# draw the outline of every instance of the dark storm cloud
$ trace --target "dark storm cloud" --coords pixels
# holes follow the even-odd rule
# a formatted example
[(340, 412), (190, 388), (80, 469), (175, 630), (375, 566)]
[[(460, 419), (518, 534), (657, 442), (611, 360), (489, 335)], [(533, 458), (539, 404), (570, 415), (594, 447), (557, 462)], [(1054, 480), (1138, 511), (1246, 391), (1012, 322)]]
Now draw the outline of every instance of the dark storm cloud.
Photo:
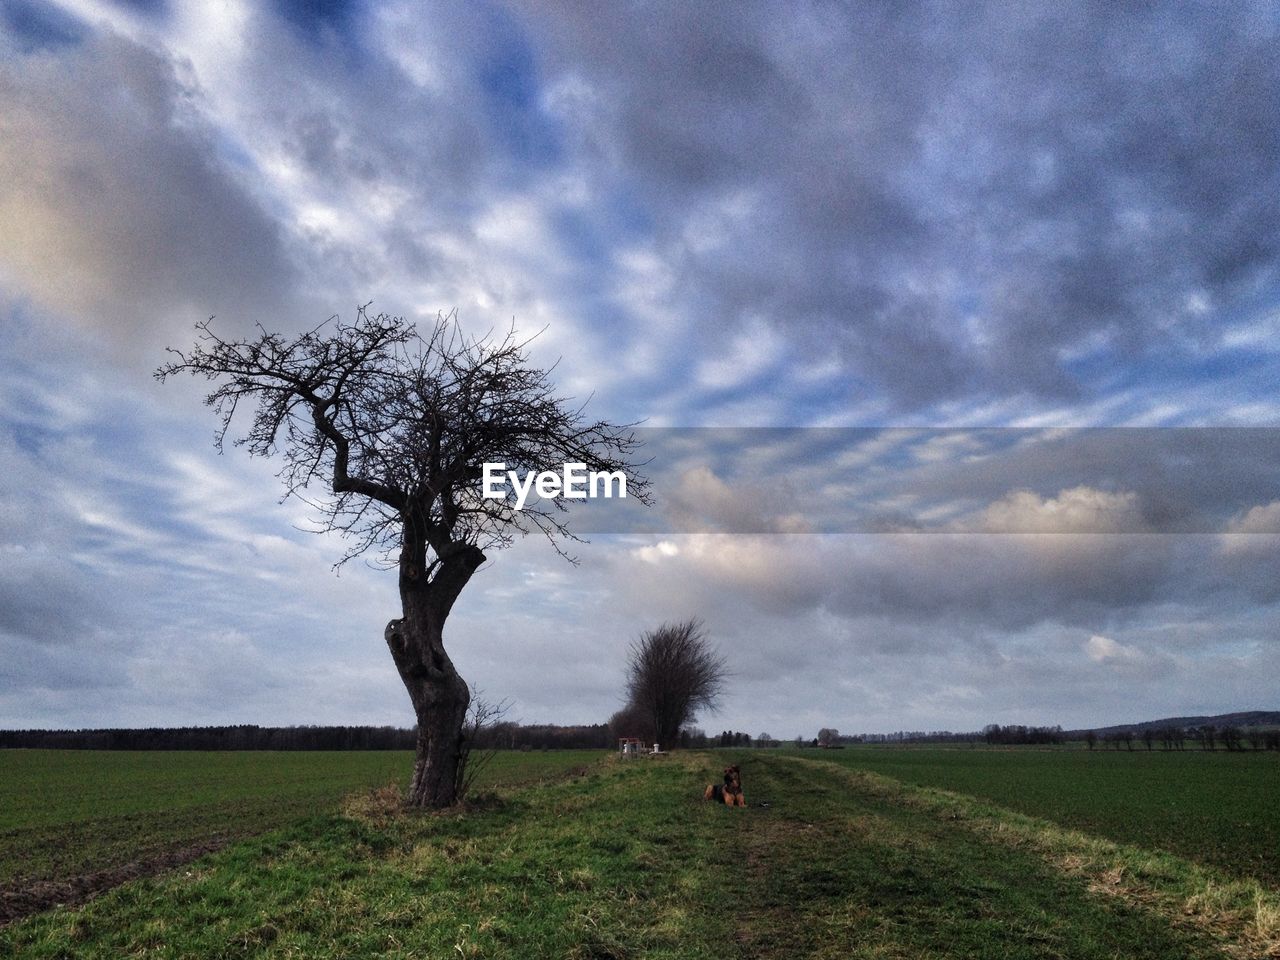
[[(1153, 349), (1182, 351), (1211, 340), (1220, 309), (1275, 285), (1280, 204), (1280, 63), (1274, 55), (1277, 16), (1272, 5), (1114, 7), (1110, 5), (801, 5), (709, 7), (670, 3), (607, 7), (586, 18), (566, 6), (557, 17), (538, 4), (523, 20), (543, 51), (546, 82), (574, 80), (591, 91), (594, 108), (563, 118), (601, 162), (595, 175), (639, 178), (663, 255), (677, 265), (682, 304), (701, 321), (705, 351), (756, 312), (813, 350), (833, 346), (858, 375), (908, 405), (972, 394), (1078, 397), (1097, 388), (1085, 363), (1091, 350), (1114, 362), (1134, 361)], [(715, 241), (694, 237), (697, 214), (713, 217), (736, 204), (736, 214), (718, 217)]]
[[(16, 542), (38, 539), (31, 536), (31, 530), (6, 521), (0, 529), (0, 534), (7, 542), (0, 556), (5, 568), (0, 575), (0, 632), (50, 647), (64, 646), (81, 638), (89, 631), (120, 626), (119, 607), (113, 596), (102, 596), (102, 582), (91, 567), (71, 560), (62, 542), (18, 549)], [(42, 506), (25, 500), (20, 505), (28, 510)]]
[(97, 332), (123, 356), (133, 356), (139, 347), (154, 347), (157, 332), (220, 312), (243, 316), (253, 311), (279, 312), (294, 276), (278, 227), (220, 161), (217, 137), (201, 118), (196, 91), (181, 78), (181, 67), (165, 55), (112, 34), (98, 34), (77, 45), (7, 59), (0, 68), (0, 97), (6, 104), (0, 148), (0, 212), (7, 226), (0, 238), (0, 267), (19, 292)]
[[(1178, 598), (1201, 602), (1213, 585), (1191, 576), (1196, 560), (1187, 557), (1187, 544), (1140, 537), (1064, 535), (1043, 540), (1008, 538), (884, 538), (856, 553), (857, 561), (827, 573), (829, 607), (846, 616), (878, 616), (906, 622), (926, 622), (952, 630), (966, 626), (1013, 633), (1046, 621), (1093, 630), (1106, 623), (1130, 621), (1149, 612), (1148, 607)], [(931, 643), (945, 645), (955, 638), (934, 634)]]
[(650, 598), (674, 590), (687, 594), (689, 610), (722, 610), (725, 603), (743, 605), (776, 617), (803, 617), (819, 610), (840, 620), (876, 618), (908, 628), (925, 628), (910, 645), (898, 642), (893, 631), (881, 631), (881, 645), (909, 656), (922, 644), (938, 652), (985, 634), (1014, 634), (1047, 621), (1093, 631), (1113, 622), (1134, 623), (1160, 603), (1183, 602), (1193, 606), (1228, 600), (1237, 607), (1254, 602), (1225, 583), (1214, 562), (1216, 545), (1211, 538), (1096, 536), (1027, 537), (980, 535), (935, 536), (881, 535), (827, 537), (745, 536), (676, 537), (677, 552), (636, 564), (631, 588)]
[[(1223, 533), (1248, 512), (1280, 501), (1280, 430), (1272, 428), (1086, 428), (1082, 429), (736, 428), (641, 429), (634, 434), (640, 441), (637, 470), (654, 484), (653, 509), (631, 500), (592, 500), (574, 517), (574, 528), (582, 532), (862, 533), (881, 532), (1028, 534)], [(1280, 513), (1256, 512), (1248, 528), (1251, 534), (1280, 533)]]

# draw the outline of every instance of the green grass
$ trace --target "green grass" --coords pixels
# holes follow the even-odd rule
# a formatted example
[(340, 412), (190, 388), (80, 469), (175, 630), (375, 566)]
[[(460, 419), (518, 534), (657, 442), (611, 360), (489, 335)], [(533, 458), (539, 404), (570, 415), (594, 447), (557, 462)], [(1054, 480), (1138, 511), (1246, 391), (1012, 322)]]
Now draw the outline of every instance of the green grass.
[(1004, 748), (856, 747), (843, 750), (799, 753), (888, 776), (909, 784), (942, 788), (988, 799), (1006, 807), (1118, 841), (1171, 852), (1227, 870), (1235, 875), (1280, 883), (1280, 818), (1276, 806), (1280, 791), (1280, 754), (1192, 750), (1168, 752)]
[[(348, 800), (340, 811), (242, 842), (180, 869), (119, 887), (81, 908), (54, 910), (0, 930), (0, 953), (32, 957), (158, 957), (683, 958), (1067, 958), (1081, 960), (1257, 956), (1270, 947), (1280, 902), (1271, 890), (1237, 884), (1174, 857), (1107, 843), (961, 796), (902, 786), (893, 780), (793, 755), (719, 752), (630, 762), (604, 761), (576, 774), (503, 790), (500, 798), (461, 812), (408, 814), (385, 791)], [(741, 760), (750, 808), (733, 810), (701, 801), (701, 790), (730, 756)]]
[[(0, 889), (35, 880), (62, 880), (166, 855), (178, 848), (207, 845), (276, 828), (306, 817), (334, 811), (345, 793), (407, 779), (413, 756), (406, 752), (159, 752), (0, 750)], [(599, 758), (599, 751), (497, 754), (481, 774), (476, 789), (529, 781)]]

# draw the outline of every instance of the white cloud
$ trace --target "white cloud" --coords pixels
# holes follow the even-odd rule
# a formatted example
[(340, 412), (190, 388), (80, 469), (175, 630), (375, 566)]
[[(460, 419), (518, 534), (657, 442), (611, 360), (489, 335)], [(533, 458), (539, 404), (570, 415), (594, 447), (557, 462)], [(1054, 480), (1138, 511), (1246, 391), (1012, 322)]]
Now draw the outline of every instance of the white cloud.
[(1280, 501), (1275, 501), (1268, 504), (1254, 506), (1242, 515), (1235, 518), (1229, 523), (1225, 536), (1230, 544), (1242, 542), (1237, 538), (1252, 535), (1273, 535), (1280, 534)]
[(680, 549), (676, 544), (666, 540), (662, 540), (655, 544), (643, 546), (633, 550), (632, 554), (638, 559), (646, 563), (655, 564), (661, 563), (664, 559), (679, 556)]
[(1144, 655), (1134, 647), (1126, 646), (1102, 635), (1093, 635), (1084, 645), (1085, 652), (1089, 659), (1096, 663), (1103, 663), (1115, 661), (1128, 662), (1136, 662), (1144, 659)]
[(1041, 497), (1030, 491), (1015, 491), (987, 507), (978, 518), (977, 527), (996, 533), (1087, 534), (1142, 533), (1149, 528), (1142, 515), (1137, 495), (1132, 492), (1112, 493), (1083, 486), (1061, 491), (1056, 498)]

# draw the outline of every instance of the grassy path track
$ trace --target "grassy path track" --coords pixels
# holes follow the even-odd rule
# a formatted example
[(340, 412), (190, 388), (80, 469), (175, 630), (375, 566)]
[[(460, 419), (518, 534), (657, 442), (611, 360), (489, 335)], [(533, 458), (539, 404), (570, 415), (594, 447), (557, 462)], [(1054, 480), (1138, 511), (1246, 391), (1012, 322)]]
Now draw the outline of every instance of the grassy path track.
[(950, 790), (1115, 841), (1169, 852), (1219, 869), (1240, 879), (1256, 879), (1280, 887), (1280, 821), (1275, 802), (1280, 793), (1280, 753), (1253, 751), (1091, 750), (1067, 747), (966, 748), (955, 746), (856, 746), (834, 751), (788, 751), (795, 755), (880, 774), (906, 784)]
[(885, 815), (882, 825), (896, 824), (909, 830), (883, 859), (892, 873), (905, 869), (907, 877), (924, 863), (943, 870), (942, 887), (928, 882), (911, 888), (912, 900), (930, 895), (941, 909), (932, 911), (914, 902), (911, 915), (927, 914), (952, 936), (983, 927), (961, 907), (975, 890), (1001, 926), (1021, 929), (1012, 942), (986, 953), (979, 935), (968, 953), (953, 944), (939, 953), (923, 944), (903, 956), (1110, 956), (1182, 956), (1280, 957), (1280, 891), (1256, 881), (1240, 880), (1167, 853), (1146, 850), (1087, 835), (962, 794), (910, 786), (838, 763), (783, 757), (775, 759), (809, 781), (824, 782), (856, 799), (849, 807)]
[(701, 801), (702, 788), (731, 756), (718, 751), (623, 763), (611, 760), (557, 781), (518, 788), (462, 813), (407, 815), (386, 793), (358, 795), (338, 815), (319, 817), (235, 845), (173, 872), (127, 884), (78, 909), (55, 910), (0, 930), (0, 957), (212, 957), (597, 958), (708, 958), (1010, 958), (1093, 960), (1265, 956), (1274, 892), (1263, 889), (1251, 915), (1237, 887), (1215, 899), (1214, 876), (1165, 854), (1142, 854), (959, 796), (924, 790), (831, 764), (761, 752), (739, 754), (750, 808), (730, 809)]

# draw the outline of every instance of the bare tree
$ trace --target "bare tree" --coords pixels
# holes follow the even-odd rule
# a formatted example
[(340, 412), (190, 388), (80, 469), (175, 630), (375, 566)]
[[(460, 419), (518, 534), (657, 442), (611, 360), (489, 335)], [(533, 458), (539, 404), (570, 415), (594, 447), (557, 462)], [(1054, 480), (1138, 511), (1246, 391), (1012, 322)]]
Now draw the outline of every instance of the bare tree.
[(821, 728), (818, 733), (817, 738), (818, 745), (822, 747), (830, 747), (836, 744), (839, 738), (839, 733), (837, 729), (833, 728)]
[(1225, 726), (1220, 732), (1220, 736), (1226, 750), (1231, 751), (1236, 751), (1242, 749), (1242, 735), (1240, 729), (1234, 726)]
[(564, 500), (543, 499), (518, 510), (510, 499), (485, 499), (481, 486), (483, 463), (504, 461), (509, 469), (540, 471), (561, 463), (582, 463), (587, 471), (625, 472), (628, 495), (648, 502), (647, 481), (632, 472), (629, 458), (639, 444), (629, 427), (587, 420), (581, 407), (554, 393), (548, 371), (531, 366), (524, 343), (510, 333), (501, 338), (469, 339), (459, 332), (454, 316), (440, 317), (424, 335), (402, 319), (360, 311), (352, 324), (332, 320), (291, 340), (261, 329), (251, 340), (224, 340), (201, 322), (195, 346), (155, 372), (159, 380), (185, 372), (217, 383), (205, 401), (220, 415), (216, 441), (220, 450), (239, 406), (257, 404), (249, 427), (235, 443), (257, 456), (280, 456), (287, 494), (304, 498), (318, 487), (328, 488), (320, 497), (306, 500), (316, 508), (320, 531), (341, 531), (354, 543), (337, 565), (371, 550), (397, 571), (402, 615), (390, 621), (383, 633), (418, 720), (417, 756), (409, 793), (411, 805), (442, 807), (456, 802), (462, 731), (470, 694), (444, 648), (444, 625), (454, 603), (491, 548), (507, 546), (518, 535), (540, 531), (563, 553), (563, 538), (574, 539), (563, 521)]
[(1094, 750), (1098, 739), (1096, 732), (1092, 730), (1087, 730), (1084, 735), (1085, 741), (1089, 750)]
[(459, 743), (459, 755), (456, 773), (456, 801), (461, 802), (470, 794), (478, 776), (492, 762), (497, 750), (491, 746), (476, 751), (476, 745), (488, 732), (502, 723), (511, 705), (507, 700), (495, 703), (484, 698), (479, 690), (472, 686), (470, 700)]
[(627, 684), (629, 706), (648, 720), (657, 742), (669, 748), (677, 743), (679, 728), (693, 719), (699, 709), (714, 708), (722, 691), (726, 673), (725, 662), (710, 646), (700, 621), (692, 619), (680, 623), (666, 624), (645, 634), (632, 645)]

